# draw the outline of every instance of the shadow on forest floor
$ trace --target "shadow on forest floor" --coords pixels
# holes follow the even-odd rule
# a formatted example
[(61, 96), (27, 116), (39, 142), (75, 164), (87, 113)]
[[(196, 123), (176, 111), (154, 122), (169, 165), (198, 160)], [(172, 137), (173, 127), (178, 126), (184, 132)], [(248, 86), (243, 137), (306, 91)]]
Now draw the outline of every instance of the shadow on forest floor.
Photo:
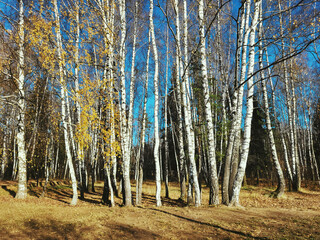
[(16, 192), (10, 189), (8, 189), (8, 187), (4, 185), (3, 187), (2, 185), (2, 189), (3, 189), (8, 192), (9, 192), (9, 194), (13, 197), (17, 196), (16, 195)]
[(244, 237), (246, 237), (254, 239), (269, 239), (265, 237), (255, 237), (249, 234), (234, 230), (223, 227), (218, 225), (205, 222), (193, 219), (172, 213), (161, 209), (149, 207), (142, 207), (138, 206), (138, 208), (151, 210), (154, 211), (162, 213), (179, 218), (180, 219), (188, 221), (194, 223), (211, 227), (222, 230), (226, 232), (231, 233)]

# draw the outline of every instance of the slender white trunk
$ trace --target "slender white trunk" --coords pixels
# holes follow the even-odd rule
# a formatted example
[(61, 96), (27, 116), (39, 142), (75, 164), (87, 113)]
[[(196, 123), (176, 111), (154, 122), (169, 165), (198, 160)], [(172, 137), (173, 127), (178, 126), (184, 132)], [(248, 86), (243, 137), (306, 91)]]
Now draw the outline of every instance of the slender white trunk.
[(184, 149), (183, 129), (183, 125), (182, 118), (183, 120), (182, 111), (181, 86), (180, 83), (181, 67), (180, 60), (181, 62), (180, 55), (181, 57), (180, 40), (180, 25), (179, 14), (178, 1), (176, 0), (174, 2), (174, 7), (176, 14), (176, 19), (175, 23), (176, 27), (176, 53), (175, 57), (176, 69), (176, 75), (175, 79), (176, 83), (176, 92), (174, 92), (176, 97), (176, 105), (178, 116), (178, 137), (179, 155), (180, 187), (181, 193), (180, 198), (185, 201), (186, 193), (186, 174), (185, 169), (186, 161)]
[[(268, 133), (270, 147), (274, 166), (275, 166), (276, 171), (278, 180), (278, 185), (276, 191), (275, 190), (276, 197), (280, 197), (284, 194), (285, 186), (285, 181), (283, 173), (278, 157), (272, 128), (271, 123), (269, 108), (268, 96), (267, 91), (266, 82), (265, 78), (264, 71), (261, 71), (261, 82), (263, 94), (263, 100), (266, 118), (267, 131)], [(260, 24), (259, 25), (259, 38), (260, 42), (259, 43), (259, 65), (260, 69), (263, 69), (263, 50), (262, 33), (263, 29), (262, 14), (262, 7), (260, 7), (259, 20)]]
[(253, 96), (254, 90), (253, 81), (253, 77), (252, 75), (254, 70), (255, 54), (255, 36), (261, 4), (261, 0), (256, 0), (254, 4), (254, 15), (252, 20), (250, 32), (249, 51), (248, 73), (247, 74), (248, 77), (247, 82), (248, 93), (247, 98), (247, 111), (245, 119), (244, 128), (244, 133), (241, 153), (240, 157), (240, 161), (237, 173), (233, 184), (232, 195), (230, 205), (239, 205), (239, 199), (240, 191), (244, 176), (247, 163), (248, 156), (251, 138), (251, 127), (253, 111)]
[[(76, 28), (75, 51), (75, 70), (74, 68), (75, 74), (75, 94), (76, 120), (75, 122), (77, 126), (81, 126), (81, 112), (79, 90), (79, 83), (80, 75), (79, 77), (80, 59), (80, 4), (79, 0), (76, 0), (76, 4), (75, 2), (76, 8)], [(78, 160), (79, 167), (78, 172), (79, 170), (80, 179), (79, 179), (81, 194), (81, 198), (84, 198), (84, 193), (87, 187), (86, 184), (86, 178), (84, 158), (84, 151), (79, 141), (77, 143), (77, 147), (74, 141), (72, 135), (71, 136), (71, 140), (73, 143), (74, 151), (77, 162)], [(72, 125), (70, 125), (70, 132), (72, 132)], [(69, 122), (71, 117), (69, 112)], [(69, 103), (68, 105), (68, 113), (69, 111)]]
[(149, 73), (149, 63), (151, 47), (150, 40), (151, 42), (151, 34), (149, 30), (148, 47), (146, 68), (146, 70), (145, 91), (144, 102), (143, 108), (142, 125), (140, 141), (141, 141), (140, 156), (138, 170), (137, 182), (136, 187), (136, 204), (141, 206), (142, 202), (142, 194), (143, 174), (144, 159), (145, 153), (145, 140), (146, 120), (147, 115), (146, 111), (148, 95), (148, 91)]
[[(288, 65), (286, 60), (285, 59), (283, 63), (284, 71), (285, 88), (286, 96), (286, 103), (288, 111), (289, 132), (290, 136), (290, 149), (292, 161), (292, 175), (293, 179), (292, 184), (294, 189), (297, 190), (295, 186), (295, 184), (297, 181), (298, 177), (297, 173), (296, 160), (296, 151), (295, 140), (294, 131), (292, 107), (292, 101), (290, 92), (289, 87), (289, 82)], [(279, 16), (280, 32), (281, 38), (281, 42), (282, 54), (284, 57), (285, 53), (284, 32), (282, 14), (280, 13)], [(281, 2), (280, 0), (278, 4), (279, 8), (279, 12), (280, 12), (282, 11), (281, 6)]]
[[(231, 198), (232, 193), (233, 189), (233, 185), (237, 173), (239, 162), (239, 156), (241, 140), (241, 129), (243, 105), (244, 85), (246, 77), (246, 68), (248, 47), (248, 43), (250, 31), (249, 25), (250, 21), (250, 17), (251, 1), (247, 0), (247, 5), (246, 7), (247, 11), (245, 15), (245, 29), (242, 29), (243, 32), (239, 31), (244, 35), (243, 37), (243, 42), (240, 41), (238, 42), (243, 45), (238, 45), (239, 51), (242, 46), (241, 66), (239, 60), (241, 59), (237, 59), (237, 66), (240, 76), (239, 76), (237, 71), (236, 78), (240, 77), (240, 82), (237, 81), (238, 87), (239, 89), (237, 102), (235, 126), (235, 133), (232, 152), (232, 157), (230, 173), (229, 186), (229, 198)], [(241, 34), (240, 38), (242, 38)]]
[[(0, 175), (0, 179), (4, 179), (5, 175), (5, 173), (7, 165), (7, 132), (5, 129), (3, 141), (2, 157), (1, 168)], [(8, 121), (7, 119), (7, 125), (5, 126), (8, 126)]]
[[(283, 132), (283, 128), (279, 125), (280, 132), (281, 144), (282, 144), (284, 153), (285, 165), (287, 169), (289, 177), (289, 179), (292, 183), (292, 174), (291, 167), (289, 163), (287, 146), (285, 141)], [(268, 73), (270, 80), (270, 84), (272, 91), (272, 108), (274, 112), (274, 119), (277, 119), (277, 115), (275, 109), (276, 109), (275, 104), (276, 100), (275, 99), (275, 89), (271, 76), (271, 70), (272, 69), (268, 68)], [(268, 52), (266, 50), (266, 62), (268, 66), (269, 64)], [(290, 184), (289, 185), (290, 187)]]
[(155, 65), (154, 76), (154, 90), (155, 94), (154, 105), (154, 137), (155, 141), (154, 150), (155, 168), (156, 174), (156, 204), (158, 207), (161, 206), (161, 181), (160, 170), (159, 149), (159, 122), (158, 118), (159, 104), (159, 91), (158, 87), (159, 79), (159, 65), (158, 52), (156, 44), (155, 33), (153, 19), (153, 11), (154, 5), (153, 0), (150, 0), (150, 12), (149, 14), (150, 28), (153, 52)]
[[(194, 130), (192, 124), (192, 116), (190, 103), (189, 86), (189, 71), (188, 67), (185, 67), (183, 76), (181, 89), (182, 101), (184, 109), (184, 116), (187, 138), (188, 150), (190, 165), (190, 175), (189, 184), (191, 184), (195, 191), (195, 206), (201, 206), (201, 195), (199, 186), (197, 168), (195, 158), (195, 149), (194, 134)], [(186, 0), (184, 0), (183, 3), (184, 8), (183, 19), (183, 23), (184, 33), (183, 37), (184, 45), (184, 60), (187, 65), (188, 61), (188, 35), (187, 12), (187, 4)], [(182, 66), (182, 60), (180, 55), (180, 66)], [(176, 7), (178, 10), (178, 5), (176, 0)], [(180, 53), (180, 46), (178, 44), (179, 52)], [(177, 40), (179, 43), (178, 34), (177, 36)], [(189, 185), (189, 190), (192, 187)], [(177, 12), (177, 18), (179, 16)], [(177, 31), (181, 31), (178, 29), (177, 27)]]
[(204, 19), (204, 0), (199, 0), (199, 27), (200, 41), (200, 45), (199, 50), (200, 48), (201, 69), (203, 92), (204, 96), (205, 112), (206, 123), (208, 136), (208, 153), (209, 173), (210, 195), (210, 204), (219, 204), (219, 188), (217, 174), (216, 164), (215, 145), (215, 140), (213, 124), (212, 111), (211, 103), (210, 98), (208, 78), (207, 70), (206, 49), (206, 45)]
[(59, 155), (59, 144), (58, 144), (56, 152), (55, 164), (54, 169), (54, 178), (56, 178), (58, 169), (58, 165)]
[(125, 206), (131, 206), (132, 197), (131, 193), (130, 172), (130, 150), (128, 149), (129, 145), (130, 138), (129, 140), (127, 121), (126, 106), (126, 98), (125, 75), (125, 51), (126, 43), (125, 45), (126, 31), (126, 11), (125, 13), (126, 1), (124, 0), (120, 0), (119, 6), (120, 18), (120, 27), (121, 31), (120, 44), (120, 89), (121, 99), (120, 120), (121, 142), (121, 146), (123, 161), (122, 172), (123, 170), (123, 187), (124, 193), (123, 200)]
[(74, 167), (72, 162), (72, 158), (70, 148), (68, 132), (67, 113), (66, 109), (67, 89), (66, 83), (64, 79), (63, 65), (64, 61), (62, 54), (62, 42), (60, 28), (60, 22), (58, 9), (57, 0), (53, 1), (54, 6), (54, 10), (56, 26), (55, 26), (57, 46), (59, 73), (61, 88), (61, 114), (64, 134), (65, 142), (65, 148), (67, 157), (67, 161), (70, 173), (72, 184), (73, 193), (73, 197), (71, 203), (71, 205), (76, 205), (78, 197), (77, 186), (77, 182), (75, 174)]
[(133, 42), (132, 56), (131, 67), (131, 73), (130, 92), (129, 112), (128, 117), (128, 136), (129, 138), (128, 151), (131, 152), (132, 138), (132, 134), (133, 128), (132, 124), (133, 120), (133, 111), (134, 97), (135, 77), (135, 69), (136, 49), (137, 30), (138, 18), (138, 13), (137, 15), (138, 7), (138, 1), (135, 1), (135, 5), (134, 22)]
[[(248, 36), (249, 32), (248, 30), (250, 7), (250, 1), (248, 0), (244, 5), (242, 10), (240, 26), (238, 34), (236, 67), (235, 86), (235, 90), (233, 94), (232, 103), (232, 119), (233, 119), (228, 139), (228, 146), (226, 152), (226, 157), (224, 171), (222, 191), (222, 200), (223, 204), (229, 204), (230, 197), (229, 195), (230, 189), (229, 189), (231, 181), (230, 180), (231, 163), (239, 162), (234, 158), (237, 151), (235, 143), (241, 122), (241, 116), (239, 119), (239, 115), (242, 110), (243, 86), (241, 86), (244, 80), (244, 76), (245, 72), (242, 73), (240, 64), (241, 50), (242, 48), (242, 66), (245, 62), (247, 57), (247, 48)], [(238, 80), (240, 76), (240, 83)]]
[[(109, 46), (110, 52), (109, 63), (110, 73), (111, 89), (114, 89), (114, 72), (112, 68), (114, 60), (114, 37), (115, 39), (114, 32), (114, 23), (115, 13), (114, 0), (111, 0), (110, 5), (110, 42)], [(117, 163), (116, 152), (114, 148), (112, 148), (112, 153), (111, 160), (112, 158), (111, 169), (111, 179), (113, 188), (116, 196), (118, 197), (117, 180)], [(116, 107), (113, 100), (114, 100), (114, 90), (110, 91), (111, 107), (111, 122), (110, 120), (111, 128), (111, 143), (115, 143), (117, 140), (116, 141), (115, 124), (115, 109)]]
[(18, 73), (18, 103), (17, 136), (18, 158), (18, 187), (16, 197), (18, 199), (25, 199), (27, 196), (27, 166), (25, 144), (25, 109), (26, 109), (24, 85), (24, 41), (24, 9), (23, 0), (19, 0), (19, 15), (18, 32), (19, 36), (18, 41)]
[[(13, 165), (12, 176), (12, 180), (16, 180), (17, 174), (18, 161), (16, 151), (16, 137), (13, 137)], [(14, 131), (14, 135), (16, 134)]]
[(165, 193), (166, 198), (169, 198), (169, 179), (168, 174), (169, 176), (168, 169), (169, 152), (168, 139), (168, 82), (169, 72), (168, 74), (169, 66), (169, 32), (168, 27), (167, 25), (166, 38), (166, 76), (165, 89), (165, 93), (164, 106), (165, 104), (164, 111), (164, 118), (165, 118), (164, 122), (165, 130), (164, 136), (165, 154), (165, 183), (166, 195)]

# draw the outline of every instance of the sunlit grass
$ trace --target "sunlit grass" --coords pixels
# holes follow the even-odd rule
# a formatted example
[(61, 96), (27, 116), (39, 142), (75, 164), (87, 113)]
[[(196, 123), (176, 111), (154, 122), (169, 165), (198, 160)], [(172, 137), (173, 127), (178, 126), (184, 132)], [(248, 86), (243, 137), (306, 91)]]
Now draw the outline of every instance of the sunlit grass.
[[(221, 205), (217, 207), (208, 207), (208, 187), (202, 186), (202, 207), (198, 208), (181, 205), (179, 183), (170, 183), (170, 199), (166, 199), (163, 184), (162, 197), (163, 207), (155, 208), (155, 185), (153, 181), (146, 181), (143, 186), (143, 205), (139, 207), (126, 208), (122, 206), (122, 198), (116, 198), (116, 208), (111, 208), (101, 203), (101, 197), (103, 182), (96, 182), (96, 193), (85, 193), (85, 200), (79, 200), (78, 205), (74, 207), (69, 206), (73, 192), (67, 181), (53, 181), (48, 184), (48, 191), (45, 198), (40, 198), (43, 188), (43, 181), (37, 187), (34, 181), (29, 181), (29, 195), (27, 200), (16, 200), (13, 196), (16, 190), (16, 182), (1, 182), (0, 195), (0, 239), (151, 239), (227, 239), (246, 239), (254, 237), (265, 237), (273, 239), (317, 238), (320, 234), (319, 226), (320, 222), (320, 192), (303, 188), (300, 193), (286, 192), (285, 198), (279, 199), (270, 198), (268, 194), (274, 189), (269, 187), (247, 186), (242, 188), (240, 202), (244, 208), (232, 208)], [(133, 202), (135, 199), (135, 183), (132, 182)]]

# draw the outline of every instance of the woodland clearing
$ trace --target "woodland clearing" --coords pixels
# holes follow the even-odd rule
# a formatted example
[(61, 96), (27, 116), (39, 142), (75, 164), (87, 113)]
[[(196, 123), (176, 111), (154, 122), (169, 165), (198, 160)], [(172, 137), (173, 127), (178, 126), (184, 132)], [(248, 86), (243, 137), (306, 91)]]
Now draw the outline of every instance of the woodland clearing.
[[(240, 199), (242, 208), (229, 207), (221, 205), (217, 206), (208, 206), (208, 189), (203, 186), (202, 191), (202, 206), (197, 208), (192, 206), (186, 206), (184, 202), (178, 200), (179, 194), (179, 186), (175, 183), (170, 183), (170, 199), (162, 197), (163, 207), (155, 207), (155, 184), (148, 180), (143, 186), (143, 205), (136, 207), (121, 207), (121, 198), (116, 198), (116, 207), (111, 208), (101, 203), (103, 182), (97, 182), (95, 193), (85, 193), (85, 200), (79, 200), (77, 206), (69, 206), (72, 196), (72, 190), (67, 181), (61, 180), (49, 181), (46, 197), (41, 198), (42, 186), (42, 181), (37, 188), (35, 181), (28, 181), (28, 198), (24, 200), (18, 200), (14, 199), (17, 183), (12, 181), (0, 181), (0, 239), (320, 239), (320, 192), (318, 187), (312, 186), (303, 189), (299, 192), (286, 192), (285, 196), (280, 199), (275, 199), (270, 196), (272, 188), (264, 186), (253, 186), (249, 185), (242, 188)], [(135, 188), (133, 183), (133, 198)]]

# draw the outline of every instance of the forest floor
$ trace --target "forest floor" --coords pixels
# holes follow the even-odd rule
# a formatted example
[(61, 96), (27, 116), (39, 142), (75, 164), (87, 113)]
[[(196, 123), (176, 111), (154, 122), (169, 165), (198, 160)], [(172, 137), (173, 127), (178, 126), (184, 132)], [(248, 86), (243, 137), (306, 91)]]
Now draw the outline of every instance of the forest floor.
[[(85, 193), (85, 200), (79, 200), (77, 206), (70, 206), (72, 190), (68, 182), (55, 180), (50, 182), (46, 197), (41, 198), (42, 188), (33, 181), (29, 181), (28, 190), (29, 197), (25, 200), (18, 200), (14, 199), (17, 183), (12, 181), (0, 181), (0, 239), (320, 239), (320, 187), (313, 186), (305, 187), (299, 193), (287, 192), (280, 200), (269, 197), (273, 189), (269, 187), (247, 186), (242, 188), (240, 199), (242, 207), (208, 206), (208, 188), (202, 187), (203, 206), (197, 208), (192, 206), (186, 206), (183, 202), (178, 200), (179, 194), (179, 186), (175, 183), (170, 183), (170, 199), (162, 198), (163, 207), (156, 207), (154, 195), (155, 191), (155, 184), (150, 181), (144, 182), (143, 193), (143, 205), (139, 207), (121, 207), (121, 198), (116, 198), (117, 207), (111, 208), (102, 204), (101, 199), (103, 182), (96, 183), (96, 193)], [(134, 197), (135, 186), (132, 187)]]

